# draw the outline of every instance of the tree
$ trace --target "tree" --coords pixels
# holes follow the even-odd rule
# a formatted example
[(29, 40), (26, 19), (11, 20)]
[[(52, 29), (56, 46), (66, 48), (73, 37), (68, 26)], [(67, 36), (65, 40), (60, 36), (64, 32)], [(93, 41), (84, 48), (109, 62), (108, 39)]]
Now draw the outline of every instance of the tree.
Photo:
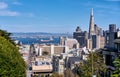
[(114, 63), (116, 68), (113, 73), (112, 76), (113, 77), (120, 77), (120, 54), (115, 60), (113, 63)]
[(1, 30), (0, 28), (0, 36), (1, 36), (8, 40), (15, 45), (13, 40), (12, 40), (10, 36), (12, 34), (4, 30)]
[(0, 36), (0, 77), (26, 77), (26, 67), (25, 63), (23, 59), (18, 51), (18, 48), (9, 41), (3, 37)]
[(93, 77), (91, 76), (96, 75), (98, 77), (102, 77), (102, 75), (106, 70), (106, 66), (104, 62), (104, 60), (102, 54), (101, 54), (97, 51), (93, 52), (90, 52), (88, 55), (87, 60), (79, 64), (78, 69), (78, 73), (80, 77)]

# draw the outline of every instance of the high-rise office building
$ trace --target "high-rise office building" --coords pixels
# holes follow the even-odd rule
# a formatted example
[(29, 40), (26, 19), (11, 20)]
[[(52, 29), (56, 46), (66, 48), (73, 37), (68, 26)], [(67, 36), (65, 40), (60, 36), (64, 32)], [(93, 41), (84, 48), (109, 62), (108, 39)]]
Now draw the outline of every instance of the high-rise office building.
[(73, 38), (77, 39), (77, 40), (79, 43), (80, 47), (83, 47), (87, 45), (88, 34), (87, 31), (82, 31), (79, 26), (78, 28), (77, 26), (76, 30), (77, 31), (73, 33)]
[(90, 39), (92, 35), (95, 35), (95, 31), (94, 28), (95, 30), (94, 25), (94, 18), (93, 11), (93, 7), (91, 11), (90, 17), (89, 30), (89, 37)]
[(115, 37), (113, 36), (115, 36), (116, 28), (116, 24), (110, 24), (109, 27), (109, 45), (110, 47), (114, 47), (114, 41)]
[(98, 35), (103, 35), (102, 27), (101, 29), (96, 23), (94, 26), (95, 34)]
[(116, 24), (109, 24), (109, 30), (105, 31), (104, 32), (105, 41), (105, 45), (110, 47), (114, 47), (115, 45), (114, 46), (115, 33), (117, 31), (116, 28)]
[(98, 48), (103, 48), (105, 45), (105, 38), (103, 36), (99, 35), (93, 35), (92, 38), (92, 48), (94, 49), (95, 48), (100, 49)]
[(109, 31), (112, 32), (116, 32), (116, 24), (109, 24)]

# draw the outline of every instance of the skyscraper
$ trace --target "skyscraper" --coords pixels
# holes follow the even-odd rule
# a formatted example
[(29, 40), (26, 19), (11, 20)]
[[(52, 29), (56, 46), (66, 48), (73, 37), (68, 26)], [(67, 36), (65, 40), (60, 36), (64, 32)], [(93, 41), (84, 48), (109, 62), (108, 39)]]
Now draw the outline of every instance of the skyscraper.
[(109, 24), (109, 31), (112, 32), (116, 32), (116, 24)]
[(94, 25), (94, 17), (93, 12), (93, 8), (92, 8), (90, 16), (90, 20), (89, 29), (89, 38), (91, 38), (91, 35), (95, 35), (95, 31), (94, 28), (95, 30)]
[(114, 47), (114, 42), (116, 29), (116, 24), (109, 24), (109, 45), (110, 47)]
[(87, 31), (82, 31), (80, 27), (79, 26), (75, 29), (77, 30), (73, 33), (73, 38), (77, 39), (77, 40), (79, 43), (80, 47), (82, 47), (86, 46), (87, 38), (88, 40), (88, 35)]

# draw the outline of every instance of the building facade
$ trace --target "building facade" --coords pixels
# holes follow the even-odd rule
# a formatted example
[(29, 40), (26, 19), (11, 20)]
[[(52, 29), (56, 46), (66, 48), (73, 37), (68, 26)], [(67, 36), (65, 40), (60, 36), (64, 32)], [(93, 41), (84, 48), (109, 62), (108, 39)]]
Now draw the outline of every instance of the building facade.
[(77, 40), (79, 43), (80, 47), (88, 46), (87, 45), (88, 34), (87, 31), (83, 31), (79, 28), (81, 27), (77, 27), (76, 32), (73, 33), (73, 38), (77, 39)]

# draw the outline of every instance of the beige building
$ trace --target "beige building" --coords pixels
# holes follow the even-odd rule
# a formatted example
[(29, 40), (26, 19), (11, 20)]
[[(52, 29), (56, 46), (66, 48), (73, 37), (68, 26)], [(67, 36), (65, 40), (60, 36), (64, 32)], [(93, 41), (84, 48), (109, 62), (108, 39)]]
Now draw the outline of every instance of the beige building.
[(64, 46), (68, 46), (69, 48), (70, 49), (75, 48), (79, 48), (79, 44), (77, 40), (72, 38), (62, 37), (60, 37), (60, 45)]
[(105, 37), (102, 37), (101, 35), (100, 44), (100, 48), (104, 48), (105, 44)]
[(38, 75), (39, 77), (40, 73), (42, 75), (50, 75), (52, 73), (53, 69), (51, 62), (51, 58), (42, 56), (38, 56), (40, 57), (35, 57), (33, 61), (31, 61), (32, 63), (32, 75), (35, 76), (33, 75)]
[(92, 49), (92, 39), (87, 39), (87, 47), (88, 49)]
[(35, 44), (36, 55), (40, 56), (45, 54), (43, 53), (47, 53), (47, 55), (52, 56), (55, 54), (56, 55), (58, 55), (62, 53), (67, 53), (68, 50), (69, 52), (69, 47), (68, 46), (54, 45), (41, 45), (37, 44), (36, 46)]
[(87, 39), (87, 48), (90, 49), (95, 49), (93, 48), (97, 49), (102, 48), (105, 46), (105, 37), (98, 35), (94, 35), (93, 34), (92, 39)]
[(79, 44), (77, 40), (75, 39), (70, 38), (66, 38), (65, 42), (65, 46), (67, 46), (71, 49), (74, 48), (78, 49), (79, 48)]

